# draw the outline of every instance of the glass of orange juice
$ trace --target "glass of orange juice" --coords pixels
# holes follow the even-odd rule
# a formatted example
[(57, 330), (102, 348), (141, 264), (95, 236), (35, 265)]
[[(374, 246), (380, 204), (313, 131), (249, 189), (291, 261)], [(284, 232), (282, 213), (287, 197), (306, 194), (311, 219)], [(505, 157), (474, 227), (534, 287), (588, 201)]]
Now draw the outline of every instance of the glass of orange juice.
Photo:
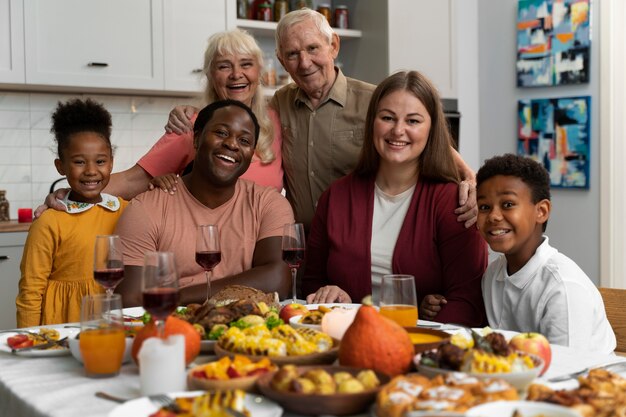
[(81, 310), (81, 330), (79, 338), (80, 353), (82, 357), (87, 377), (100, 378), (116, 376), (120, 370), (125, 349), (125, 337), (123, 324), (122, 303), (120, 294), (107, 295), (103, 294), (83, 296)]
[(389, 275), (384, 275), (381, 282), (380, 295), (380, 313), (384, 316), (394, 321), (404, 327), (412, 327), (417, 326), (418, 314), (415, 283), (414, 276), (410, 275), (391, 274)]

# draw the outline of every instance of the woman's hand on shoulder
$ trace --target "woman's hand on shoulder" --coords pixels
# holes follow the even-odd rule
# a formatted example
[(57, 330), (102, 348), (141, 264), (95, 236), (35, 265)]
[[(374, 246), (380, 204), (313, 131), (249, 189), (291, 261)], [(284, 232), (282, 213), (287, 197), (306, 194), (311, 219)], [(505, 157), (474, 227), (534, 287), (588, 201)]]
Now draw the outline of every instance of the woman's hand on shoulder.
[(165, 127), (166, 133), (171, 133), (182, 134), (193, 130), (193, 123), (191, 122), (192, 116), (200, 110), (195, 107), (188, 105), (180, 105), (182, 106), (177, 106), (169, 113), (168, 122)]
[(35, 219), (39, 218), (43, 213), (43, 212), (49, 208), (59, 211), (67, 211), (65, 205), (56, 200), (63, 200), (68, 193), (70, 192), (71, 188), (61, 188), (48, 195), (45, 199), (44, 203), (36, 208), (34, 215)]
[(458, 216), (457, 221), (464, 222), (465, 227), (469, 228), (476, 223), (478, 213), (476, 191), (476, 182), (474, 178), (468, 180), (464, 180), (459, 183), (458, 195), (459, 195), (459, 207), (454, 211)]
[(448, 302), (443, 295), (435, 294), (429, 294), (424, 297), (420, 305), (419, 313), (419, 317), (423, 319), (430, 320), (434, 319), (441, 310), (442, 306)]
[(312, 294), (309, 294), (306, 298), (307, 304), (332, 303), (351, 303), (352, 301), (350, 297), (347, 293), (337, 286), (330, 285), (322, 287)]
[(155, 177), (150, 180), (149, 186), (149, 190), (159, 189), (172, 195), (177, 191), (176, 184), (178, 183), (179, 175), (177, 174), (167, 174)]

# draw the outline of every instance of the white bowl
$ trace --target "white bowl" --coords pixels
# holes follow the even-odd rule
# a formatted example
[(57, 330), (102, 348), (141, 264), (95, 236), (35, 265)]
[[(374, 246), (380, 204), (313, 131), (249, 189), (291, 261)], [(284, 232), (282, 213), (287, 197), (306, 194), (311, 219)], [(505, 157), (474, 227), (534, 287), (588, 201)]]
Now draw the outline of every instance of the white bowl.
[(471, 408), (465, 415), (468, 417), (496, 417), (511, 416), (515, 410), (519, 411), (523, 416), (532, 416), (541, 415), (547, 417), (581, 417), (578, 413), (569, 408), (553, 404), (547, 403), (527, 401), (497, 401), (495, 402), (487, 403)]
[(293, 327), (297, 329), (300, 328), (308, 328), (316, 330), (321, 331), (321, 325), (315, 324), (310, 324), (300, 323), (301, 318), (302, 319), (303, 315), (295, 315), (297, 316), (292, 316), (289, 320), (289, 324)]
[[(524, 371), (505, 373), (466, 373), (480, 379), (491, 379), (496, 378), (501, 379), (509, 383), (519, 391), (523, 391), (536, 379), (543, 368), (543, 362), (540, 358), (534, 358), (541, 363), (535, 368)], [(431, 378), (441, 374), (445, 374), (454, 371), (419, 364), (418, 359), (421, 355), (419, 353), (415, 358), (416, 366), (419, 373)]]
[[(82, 356), (80, 350), (79, 343), (79, 339), (76, 338), (80, 333), (68, 339), (70, 351), (73, 357), (82, 364), (83, 363)], [(130, 337), (125, 337), (126, 346), (125, 344), (125, 350), (123, 358), (122, 363), (127, 363), (131, 361), (131, 355), (134, 338)]]

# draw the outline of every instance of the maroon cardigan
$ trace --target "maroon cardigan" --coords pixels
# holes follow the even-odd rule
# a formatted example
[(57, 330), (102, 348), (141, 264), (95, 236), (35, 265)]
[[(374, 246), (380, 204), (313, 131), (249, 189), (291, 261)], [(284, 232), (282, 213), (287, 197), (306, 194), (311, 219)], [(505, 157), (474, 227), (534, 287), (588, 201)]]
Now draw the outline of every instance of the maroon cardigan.
[[(476, 227), (466, 229), (462, 222), (458, 222), (454, 211), (457, 207), (458, 187), (455, 183), (438, 183), (426, 181), (418, 181), (393, 253), (392, 264), (393, 273), (415, 275), (418, 304), (427, 294), (440, 294), (445, 296), (448, 302), (437, 315), (436, 321), (458, 323), (470, 326), (480, 326), (486, 323), (486, 319), (481, 290), (481, 279), (487, 264), (487, 248)], [(351, 174), (334, 182), (319, 200), (308, 239), (306, 269), (302, 284), (303, 296), (307, 295), (326, 285), (337, 285), (349, 294), (354, 302), (359, 302), (366, 295), (371, 293), (371, 248), (374, 190), (374, 178), (364, 178)]]

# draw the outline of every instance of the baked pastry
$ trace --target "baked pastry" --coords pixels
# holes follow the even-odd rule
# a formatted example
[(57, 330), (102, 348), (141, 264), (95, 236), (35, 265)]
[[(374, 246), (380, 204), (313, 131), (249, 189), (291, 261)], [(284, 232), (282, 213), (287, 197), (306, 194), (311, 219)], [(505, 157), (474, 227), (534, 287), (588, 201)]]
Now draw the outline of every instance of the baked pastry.
[(415, 400), (423, 391), (432, 385), (428, 378), (417, 374), (409, 374), (395, 377), (385, 386), (378, 392), (376, 403), (376, 412), (378, 417), (399, 417), (403, 416), (405, 412), (411, 409), (411, 405)]

